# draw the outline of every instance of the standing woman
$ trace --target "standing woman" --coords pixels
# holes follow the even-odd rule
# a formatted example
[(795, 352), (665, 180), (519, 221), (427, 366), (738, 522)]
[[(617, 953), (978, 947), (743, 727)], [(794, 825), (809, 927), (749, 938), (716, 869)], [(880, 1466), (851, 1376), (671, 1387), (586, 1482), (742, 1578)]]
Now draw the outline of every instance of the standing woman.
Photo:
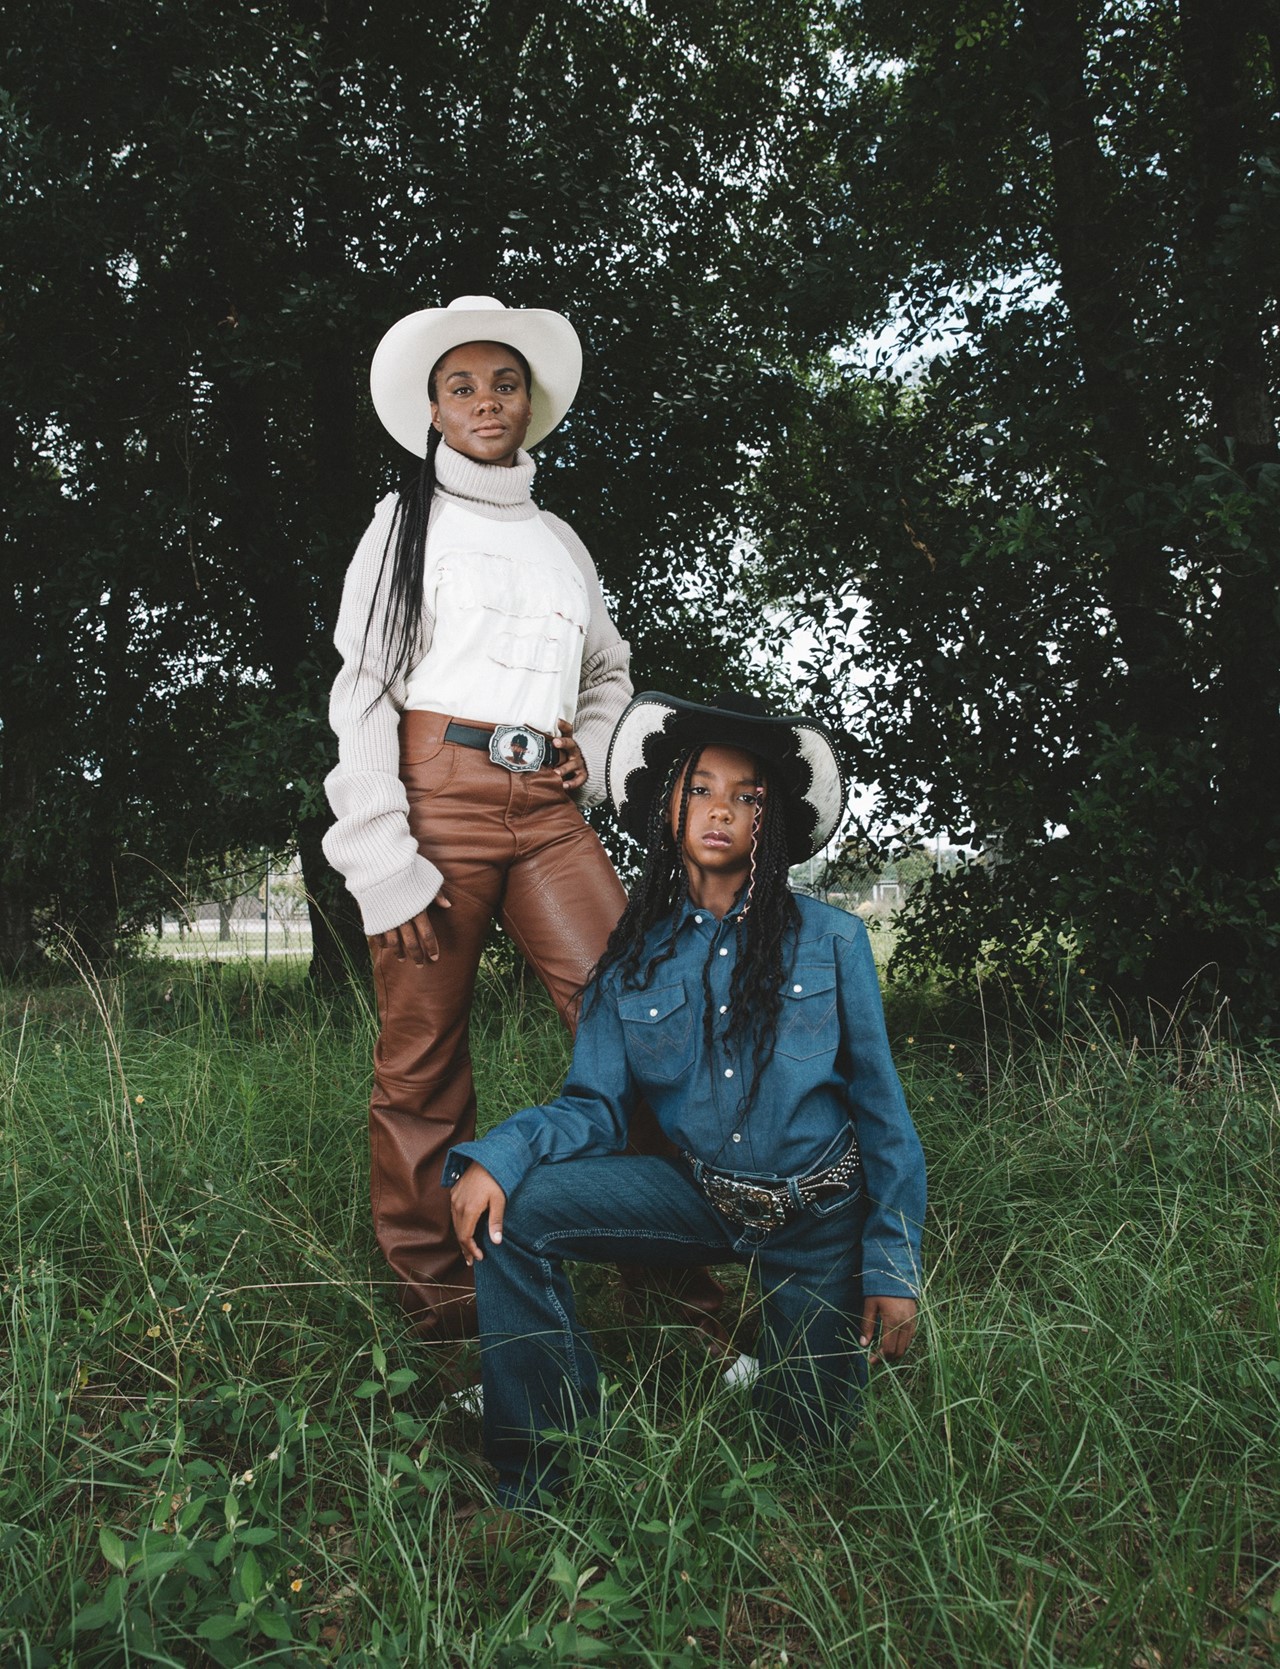
[[(553, 311), (508, 309), (490, 297), (466, 297), (403, 317), (380, 341), (370, 372), (374, 407), (391, 436), (423, 460), (414, 482), (381, 501), (348, 570), (335, 638), (344, 662), (331, 694), (330, 719), (339, 739), (339, 762), (325, 783), (335, 820), (324, 849), (358, 901), (371, 948), (380, 1020), (370, 1114), (374, 1233), (399, 1282), (401, 1300), (424, 1337), (444, 1341), (475, 1332), (474, 1284), (453, 1235), (442, 1169), (448, 1149), (474, 1135), (476, 1109), (467, 1024), (480, 955), (490, 922), (496, 918), (533, 967), (568, 1026), (576, 1019), (576, 999), (626, 902), (618, 877), (578, 807), (603, 798), (607, 739), (630, 698), (629, 651), (609, 616), (591, 557), (571, 529), (531, 500), (534, 463), (527, 453), (565, 417), (581, 379), (582, 350), (571, 324)], [(701, 1271), (701, 1286), (682, 1294), (687, 1307), (710, 1313), (720, 1288)]]

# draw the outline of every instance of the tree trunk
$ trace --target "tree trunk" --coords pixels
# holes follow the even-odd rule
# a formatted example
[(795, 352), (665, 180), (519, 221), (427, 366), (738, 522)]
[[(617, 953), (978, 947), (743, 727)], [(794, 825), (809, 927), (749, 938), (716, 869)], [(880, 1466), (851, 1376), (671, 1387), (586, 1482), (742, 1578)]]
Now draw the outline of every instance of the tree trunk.
[[(1268, 295), (1275, 268), (1270, 229), (1250, 193), (1256, 191), (1257, 156), (1270, 146), (1266, 132), (1253, 130), (1247, 89), (1251, 53), (1262, 43), (1247, 8), (1218, 6), (1211, 0), (1183, 0), (1180, 15), (1184, 75), (1192, 109), (1192, 177), (1197, 198), (1182, 262), (1190, 300), (1210, 337), (1212, 446), (1219, 458), (1230, 461), (1248, 489), (1256, 489), (1261, 470), (1280, 461), (1267, 367)], [(1221, 758), (1217, 863), (1237, 876), (1260, 879), (1273, 870), (1280, 812), (1280, 529), (1255, 526), (1250, 544), (1218, 556), (1214, 639), (1219, 671), (1217, 698)]]
[(38, 775), (36, 761), (42, 750), (32, 733), (25, 733), (11, 712), (7, 712), (0, 730), (0, 976), (15, 976), (37, 965), (41, 959), (33, 928), (33, 901), (28, 883), (28, 855), (36, 808)]
[[(371, 485), (362, 478), (356, 451), (357, 379), (355, 356), (358, 346), (350, 330), (333, 329), (314, 334), (306, 367), (311, 393), (309, 568), (320, 577), (319, 600), (327, 630), (337, 612), (342, 579), (367, 515)], [(357, 80), (349, 7), (328, 5), (315, 25), (319, 44), (316, 95), (306, 149), (325, 160), (315, 171), (316, 184), (304, 197), (303, 240), (307, 269), (322, 291), (348, 293), (352, 281), (342, 231), (351, 209), (343, 194), (350, 183), (350, 161), (342, 156), (344, 82)], [(311, 980), (333, 989), (354, 978), (368, 978), (368, 948), (355, 902), (325, 857), (320, 843), (330, 820), (322, 816), (301, 820), (296, 830), (312, 934)], [(316, 723), (331, 744), (319, 685), (315, 685)], [(336, 671), (336, 658), (326, 642), (320, 669)], [(294, 680), (302, 655), (292, 670), (278, 669), (282, 677)]]
[(1078, 0), (1026, 0), (1029, 75), (1041, 92), (1055, 190), (1051, 221), (1060, 272), (1060, 287), (1076, 340), (1095, 442), (1103, 465), (1100, 486), (1108, 501), (1107, 525), (1114, 544), (1106, 568), (1106, 592), (1127, 667), (1128, 719), (1150, 736), (1180, 733), (1194, 712), (1180, 648), (1167, 551), (1142, 526), (1127, 503), (1149, 477), (1153, 448), (1149, 415), (1143, 403), (1144, 355), (1135, 330), (1134, 290), (1145, 251), (1133, 247), (1131, 227), (1135, 224), (1119, 174), (1103, 153), (1090, 109), (1086, 78), (1086, 40)]
[[(459, 234), (451, 238), (441, 252), (439, 264), (439, 300), (442, 305), (459, 294), (487, 293), (503, 289), (500, 274), (504, 226), (511, 201), (511, 129), (517, 108), (509, 93), (520, 82), (520, 59), (528, 38), (546, 9), (544, 0), (490, 0), (485, 17), (484, 42), (476, 57), (485, 67), (482, 96), (482, 119), (476, 123), (469, 148), (465, 203), (458, 218)], [(510, 296), (499, 293), (499, 299), (510, 304)]]
[[(1152, 944), (1142, 990), (1174, 1008), (1186, 984), (1207, 968), (1235, 966), (1242, 960), (1234, 926), (1216, 927), (1212, 898), (1234, 894), (1222, 917), (1228, 923), (1250, 909), (1246, 888), (1273, 868), (1280, 798), (1280, 626), (1277, 622), (1275, 531), (1261, 526), (1262, 501), (1256, 497), (1249, 537), (1213, 560), (1215, 601), (1211, 648), (1186, 636), (1189, 618), (1178, 594), (1167, 528), (1154, 540), (1142, 531), (1142, 503), (1181, 422), (1162, 411), (1135, 328), (1146, 249), (1136, 241), (1118, 170), (1105, 155), (1088, 104), (1085, 33), (1078, 0), (1026, 0), (1054, 181), (1053, 229), (1061, 270), (1061, 290), (1077, 341), (1092, 429), (1108, 483), (1105, 519), (1114, 547), (1107, 569), (1107, 592), (1128, 670), (1128, 701), (1120, 720), (1186, 773), (1180, 803), (1163, 834), (1162, 861), (1190, 875), (1186, 915), (1171, 913)], [(1205, 392), (1214, 422), (1214, 450), (1249, 479), (1278, 455), (1266, 373), (1264, 310), (1273, 257), (1249, 250), (1247, 213), (1235, 214), (1254, 163), (1244, 117), (1246, 68), (1257, 26), (1209, 0), (1183, 0), (1180, 18), (1182, 64), (1192, 117), (1185, 163), (1194, 196), (1190, 232), (1179, 249), (1197, 358), (1208, 366)], [(1207, 713), (1192, 689), (1192, 655), (1202, 678), (1214, 677), (1217, 698)]]
[(91, 794), (85, 799), (86, 834), (83, 888), (76, 895), (64, 894), (58, 917), (92, 967), (105, 968), (115, 959), (119, 942), (121, 912), (117, 872), (130, 766), (132, 701), (129, 662), (131, 591), (122, 574), (127, 557), (116, 553), (117, 572), (111, 575), (102, 617), (103, 633), (101, 665), (102, 697), (94, 715), (95, 743), (100, 770)]
[(2, 533), (6, 583), (0, 588), (0, 976), (13, 976), (37, 964), (41, 958), (34, 933), (31, 852), (41, 767), (49, 757), (45, 733), (50, 714), (33, 708), (32, 692), (40, 687), (27, 658), (42, 634), (33, 630), (34, 600), (42, 591), (40, 576), (45, 566), (29, 521), (18, 512), (24, 489), (32, 483), (31, 458), (20, 454), (19, 428), (11, 408), (0, 408), (0, 495), (8, 510)]

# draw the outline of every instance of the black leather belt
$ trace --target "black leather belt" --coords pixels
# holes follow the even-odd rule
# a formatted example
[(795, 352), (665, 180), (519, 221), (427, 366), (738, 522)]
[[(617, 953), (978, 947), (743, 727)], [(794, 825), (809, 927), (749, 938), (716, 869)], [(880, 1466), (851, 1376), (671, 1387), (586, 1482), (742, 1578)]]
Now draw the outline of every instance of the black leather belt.
[(550, 738), (540, 731), (527, 726), (504, 724), (486, 728), (466, 725), (451, 721), (446, 727), (443, 738), (446, 742), (486, 752), (492, 762), (513, 773), (534, 771), (555, 762), (556, 752)]

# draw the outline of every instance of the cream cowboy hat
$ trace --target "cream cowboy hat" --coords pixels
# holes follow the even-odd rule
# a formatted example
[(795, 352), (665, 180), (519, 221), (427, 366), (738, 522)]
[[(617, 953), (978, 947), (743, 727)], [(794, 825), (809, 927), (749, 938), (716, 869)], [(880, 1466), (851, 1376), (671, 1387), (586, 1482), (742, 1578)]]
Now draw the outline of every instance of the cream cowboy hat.
[(398, 442), (419, 457), (425, 456), (431, 422), (427, 381), (434, 366), (451, 349), (472, 341), (495, 341), (518, 349), (528, 361), (532, 372), (531, 421), (524, 445), (534, 447), (562, 421), (576, 394), (582, 371), (582, 349), (575, 330), (563, 316), (547, 310), (508, 309), (493, 297), (463, 295), (442, 308), (422, 309), (402, 318), (386, 332), (375, 351), (369, 373), (373, 404), (383, 425)]
[(696, 746), (721, 745), (742, 749), (764, 760), (786, 792), (785, 821), (790, 861), (801, 862), (819, 852), (835, 833), (844, 813), (847, 789), (841, 762), (831, 733), (822, 725), (802, 715), (770, 716), (757, 697), (721, 694), (715, 706), (699, 704), (654, 690), (638, 694), (618, 719), (605, 763), (608, 792), (621, 825), (640, 842), (646, 841), (650, 809), (656, 795), (669, 793), (674, 769)]

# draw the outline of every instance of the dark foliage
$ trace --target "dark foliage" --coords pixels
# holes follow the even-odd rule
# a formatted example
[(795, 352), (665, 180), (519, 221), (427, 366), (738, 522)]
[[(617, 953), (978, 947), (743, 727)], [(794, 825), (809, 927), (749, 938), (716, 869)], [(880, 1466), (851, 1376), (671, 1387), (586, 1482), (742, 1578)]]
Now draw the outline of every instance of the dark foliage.
[(820, 189), (834, 69), (802, 0), (697, 7), (497, 4), (356, 7), (276, 0), (251, 8), (112, 0), (17, 0), (6, 11), (3, 124), (8, 192), (0, 216), (5, 302), (0, 392), (8, 586), (0, 608), (0, 966), (19, 966), (61, 927), (75, 929), (98, 957), (171, 895), (189, 864), (239, 845), (300, 845), (321, 968), (342, 967), (341, 935), (360, 953), (345, 895), (318, 848), (326, 819), (321, 783), (334, 751), (324, 718), (341, 575), (374, 504), (403, 468), (373, 417), (363, 379), (377, 338), (403, 312), (463, 293), (495, 293), (512, 305), (555, 305), (576, 321), (588, 350), (582, 398), (540, 458), (539, 500), (571, 520), (594, 553), (643, 680), (708, 693), (740, 655), (749, 622), (730, 598), (729, 566), (751, 454), (769, 432), (785, 353), (809, 328), (776, 306), (779, 280), (805, 263), (808, 239), (784, 210)]
[(767, 596), (805, 599), (797, 613), (818, 631), (812, 687), (849, 726), (860, 778), (878, 783), (881, 825), (941, 827), (984, 852), (983, 865), (913, 895), (898, 970), (1017, 969), (1027, 937), (1047, 926), (1122, 1000), (1203, 1015), (1227, 995), (1239, 1020), (1270, 1030), (1280, 1010), (1274, 973), (1280, 945), (1280, 466), (1273, 407), (1280, 263), (1280, 164), (1273, 8), (1219, 8), (1205, 1), (1098, 7), (1034, 0), (967, 11), (927, 4), (909, 11), (873, 1), (844, 11), (850, 60), (860, 66), (841, 167), (861, 210), (826, 241), (826, 296), (858, 328), (873, 330), (896, 308), (899, 325), (863, 363), (815, 366), (764, 476), (760, 522), (771, 548)]

